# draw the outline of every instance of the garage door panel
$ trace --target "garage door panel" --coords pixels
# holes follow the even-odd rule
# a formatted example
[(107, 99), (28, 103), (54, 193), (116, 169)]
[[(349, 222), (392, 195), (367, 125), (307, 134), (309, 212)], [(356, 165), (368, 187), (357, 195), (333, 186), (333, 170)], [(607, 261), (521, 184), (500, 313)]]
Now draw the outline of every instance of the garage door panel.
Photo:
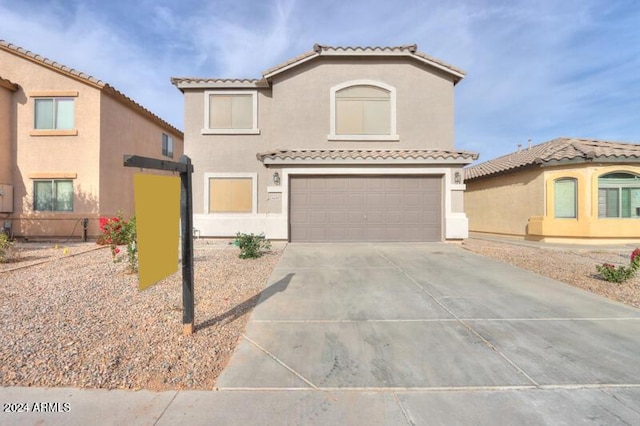
[(292, 176), (290, 180), (290, 241), (441, 241), (442, 199), (441, 192), (442, 178), (437, 176), (360, 176)]

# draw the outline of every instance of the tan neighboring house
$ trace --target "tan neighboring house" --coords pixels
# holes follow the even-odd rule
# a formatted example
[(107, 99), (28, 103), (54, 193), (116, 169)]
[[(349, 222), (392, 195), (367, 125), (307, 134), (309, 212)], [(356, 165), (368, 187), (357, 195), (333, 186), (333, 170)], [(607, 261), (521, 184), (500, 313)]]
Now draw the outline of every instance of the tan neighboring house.
[(463, 205), (462, 167), (477, 158), (477, 154), (454, 149), (454, 86), (466, 75), (461, 70), (418, 51), (416, 45), (393, 47), (335, 47), (316, 45), (312, 50), (266, 71), (259, 79), (172, 78), (172, 82), (184, 93), (185, 111), (185, 153), (194, 160), (194, 227), (204, 236), (233, 236), (238, 232), (265, 233), (268, 238), (298, 242), (353, 241), (436, 241), (467, 238), (468, 224)]
[(590, 242), (595, 243), (640, 241), (640, 144), (571, 138), (557, 138), (465, 169), (465, 205), (472, 232), (509, 235), (533, 240), (565, 242)]
[(123, 154), (133, 154), (163, 159), (177, 159), (183, 154), (183, 133), (106, 83), (9, 43), (0, 40), (0, 224), (18, 237), (60, 237), (81, 236), (83, 232), (82, 219), (88, 219), (88, 236), (98, 236), (98, 217), (113, 216), (121, 209), (128, 215), (133, 213), (133, 175), (137, 170), (123, 167)]

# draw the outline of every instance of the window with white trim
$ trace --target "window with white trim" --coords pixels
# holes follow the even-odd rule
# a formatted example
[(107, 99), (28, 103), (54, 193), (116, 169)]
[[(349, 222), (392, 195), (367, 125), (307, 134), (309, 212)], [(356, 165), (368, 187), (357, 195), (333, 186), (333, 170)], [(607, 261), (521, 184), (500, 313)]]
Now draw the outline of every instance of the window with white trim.
[(399, 140), (396, 130), (396, 93), (395, 88), (380, 82), (368, 80), (358, 80), (340, 84), (331, 88), (330, 95), (331, 110), (330, 115), (330, 140)]
[(34, 180), (34, 211), (73, 211), (73, 205), (74, 193), (72, 180), (58, 180), (53, 179), (49, 180)]
[(70, 97), (53, 97), (51, 98), (36, 98), (34, 101), (35, 106), (34, 123), (34, 129), (39, 130), (73, 130), (75, 125), (74, 118), (74, 99)]
[(577, 218), (577, 180), (573, 178), (562, 178), (554, 180), (554, 214), (555, 218)]
[(634, 174), (622, 172), (616, 172), (603, 175), (598, 180), (598, 217), (603, 218), (640, 218), (640, 176)]
[(204, 119), (205, 125), (203, 131), (204, 134), (255, 134), (259, 133), (257, 116), (257, 91), (253, 90), (240, 90), (226, 91), (221, 90), (217, 91), (205, 91), (205, 115)]
[(257, 203), (257, 173), (205, 173), (205, 183), (206, 187), (205, 200), (205, 205), (208, 213), (256, 213)]

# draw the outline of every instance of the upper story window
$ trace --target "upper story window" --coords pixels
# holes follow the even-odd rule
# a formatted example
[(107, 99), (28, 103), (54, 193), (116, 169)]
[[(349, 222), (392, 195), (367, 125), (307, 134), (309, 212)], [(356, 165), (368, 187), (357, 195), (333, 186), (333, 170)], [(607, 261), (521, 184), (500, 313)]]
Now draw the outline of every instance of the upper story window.
[(162, 136), (162, 155), (167, 157), (169, 158), (173, 158), (174, 150), (174, 142), (172, 137), (168, 135), (163, 133)]
[(555, 218), (577, 218), (577, 180), (573, 178), (561, 178), (554, 181), (554, 214)]
[(28, 94), (34, 98), (34, 120), (32, 136), (45, 135), (76, 135), (75, 110), (75, 98), (79, 93), (75, 91), (52, 91), (48, 92), (36, 92)]
[(330, 97), (331, 106), (330, 117), (330, 140), (399, 140), (396, 129), (396, 93), (395, 88), (380, 82), (368, 80), (358, 80), (344, 83), (331, 88)]
[(35, 100), (35, 123), (34, 128), (38, 130), (69, 130), (74, 128), (74, 98), (39, 98)]
[(257, 91), (221, 91), (205, 91), (205, 127), (202, 132), (204, 134), (259, 134), (257, 114)]
[(636, 218), (640, 217), (640, 176), (629, 173), (625, 173), (617, 172), (604, 175), (598, 178), (598, 216), (601, 218)]

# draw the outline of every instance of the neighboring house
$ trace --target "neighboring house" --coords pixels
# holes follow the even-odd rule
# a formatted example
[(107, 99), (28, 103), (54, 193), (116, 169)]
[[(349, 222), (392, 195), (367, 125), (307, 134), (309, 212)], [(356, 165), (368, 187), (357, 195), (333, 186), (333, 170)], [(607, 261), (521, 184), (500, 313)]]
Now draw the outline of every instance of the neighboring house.
[(172, 78), (172, 82), (185, 94), (185, 153), (192, 158), (194, 166), (194, 226), (204, 236), (233, 236), (238, 232), (265, 233), (268, 238), (294, 241), (434, 241), (467, 238), (468, 224), (463, 208), (462, 167), (476, 159), (478, 154), (454, 150), (454, 86), (465, 76), (461, 70), (417, 51), (416, 46), (386, 47), (332, 47), (316, 45), (312, 50), (264, 72), (262, 78), (252, 80), (195, 78)]
[(640, 240), (640, 144), (570, 138), (557, 138), (465, 169), (465, 205), (472, 232), (512, 235), (534, 240), (569, 242), (585, 241), (598, 242)]
[(10, 228), (15, 237), (60, 237), (81, 236), (83, 232), (82, 219), (88, 219), (88, 236), (98, 235), (98, 216), (114, 216), (121, 209), (128, 215), (133, 213), (133, 175), (137, 170), (123, 167), (123, 154), (131, 154), (176, 160), (183, 154), (183, 136), (181, 132), (106, 83), (4, 41), (0, 41), (0, 224)]

